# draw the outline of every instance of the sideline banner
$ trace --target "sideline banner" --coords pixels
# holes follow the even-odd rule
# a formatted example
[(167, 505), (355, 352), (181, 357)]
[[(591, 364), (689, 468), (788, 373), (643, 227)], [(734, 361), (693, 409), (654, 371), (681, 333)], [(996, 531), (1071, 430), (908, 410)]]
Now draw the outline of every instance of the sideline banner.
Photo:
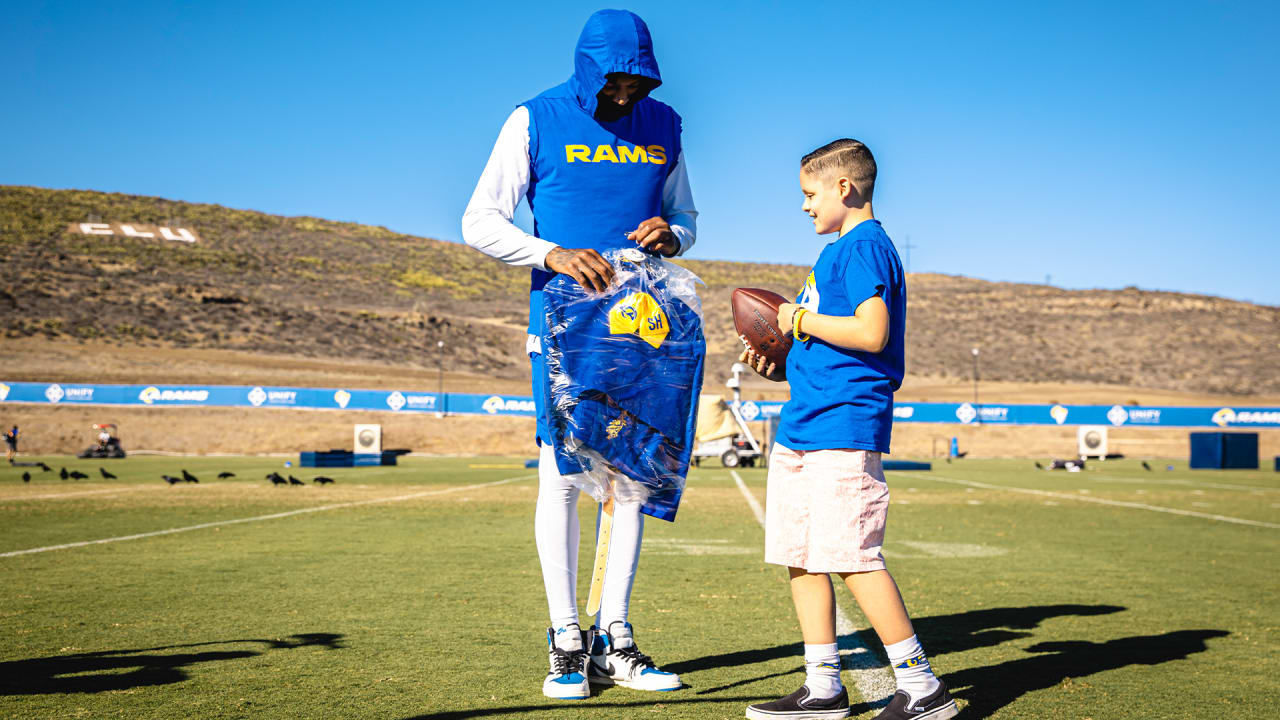
[[(523, 416), (535, 415), (534, 401), (526, 396), (439, 393), (395, 390), (361, 390), (260, 386), (136, 385), (112, 385), (81, 383), (0, 382), (0, 404), (85, 405), (163, 407), (238, 407), (376, 411), (402, 413), (436, 413)], [(1187, 407), (1100, 405), (1041, 405), (901, 402), (894, 405), (894, 422), (1024, 425), (1091, 425), (1156, 427), (1280, 428), (1280, 408), (1236, 406)], [(783, 403), (746, 401), (739, 408), (745, 420), (754, 421), (779, 416)]]

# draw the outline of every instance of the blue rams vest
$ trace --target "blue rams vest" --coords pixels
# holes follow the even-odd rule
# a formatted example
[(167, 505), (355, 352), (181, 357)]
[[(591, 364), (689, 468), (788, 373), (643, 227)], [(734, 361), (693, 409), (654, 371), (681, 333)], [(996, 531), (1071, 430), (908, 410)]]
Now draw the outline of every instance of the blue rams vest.
[[(668, 105), (648, 97), (638, 101), (629, 115), (614, 122), (602, 123), (586, 112), (575, 97), (567, 82), (523, 103), (530, 113), (530, 182), (526, 195), (535, 220), (534, 235), (567, 248), (590, 248), (598, 251), (637, 246), (625, 236), (644, 220), (661, 214), (663, 187), (680, 154), (681, 119)], [(534, 268), (531, 279), (529, 333), (543, 336), (544, 319), (541, 290), (554, 274)]]

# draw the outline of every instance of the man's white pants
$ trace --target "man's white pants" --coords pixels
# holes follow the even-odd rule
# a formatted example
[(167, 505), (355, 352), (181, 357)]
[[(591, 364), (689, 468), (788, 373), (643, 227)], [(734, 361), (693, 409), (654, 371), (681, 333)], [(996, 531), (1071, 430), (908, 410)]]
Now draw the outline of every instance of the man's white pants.
[[(548, 444), (542, 444), (539, 465), (539, 490), (535, 518), (535, 537), (542, 570), (552, 626), (557, 628), (580, 622), (576, 594), (580, 527), (577, 507), (580, 490), (559, 474), (553, 448)], [(627, 621), (629, 601), (639, 557), (643, 530), (643, 517), (639, 503), (615, 503), (609, 556), (602, 591), (600, 612), (596, 624), (606, 629), (613, 621)]]

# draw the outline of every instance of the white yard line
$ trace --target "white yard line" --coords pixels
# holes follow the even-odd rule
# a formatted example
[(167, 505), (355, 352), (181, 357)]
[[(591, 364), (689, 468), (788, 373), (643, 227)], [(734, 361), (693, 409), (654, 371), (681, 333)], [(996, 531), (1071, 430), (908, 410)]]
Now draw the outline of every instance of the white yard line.
[(51, 499), (59, 499), (71, 497), (128, 492), (152, 488), (148, 487), (136, 486), (132, 487), (79, 491), (62, 493), (55, 493), (36, 495), (0, 497), (0, 503), (30, 500)]
[[(835, 608), (837, 640), (843, 658), (842, 664), (852, 675), (855, 687), (862, 697), (874, 708), (886, 706), (896, 689), (896, 680), (890, 669), (881, 662), (872, 650), (860, 640), (856, 627), (837, 603)], [(736, 470), (731, 470), (731, 474), (738, 488), (761, 526), (765, 525), (765, 516), (763, 508), (747, 487)]]
[(933, 480), (977, 488), (1015, 492), (1062, 499), (1137, 509), (1198, 518), (1221, 522), (1276, 529), (1280, 529), (1280, 524), (1266, 522), (1180, 509), (1123, 501), (1111, 500), (1083, 495), (998, 485), (943, 477), (932, 473), (927, 474), (900, 473), (922, 480)]
[(1165, 485), (1173, 485), (1196, 488), (1223, 489), (1260, 492), (1262, 491), (1273, 492), (1280, 489), (1271, 487), (1242, 485), (1236, 484), (1181, 480), (1180, 479), (1136, 478), (1104, 474), (1100, 475), (1095, 475), (1091, 473), (1089, 478), (1102, 480), (1108, 482)]
[(283, 518), (298, 515), (373, 504), (398, 502), (423, 497), (494, 486), (533, 478), (537, 475), (526, 475), (485, 483), (413, 493), (404, 495), (305, 508), (296, 510), (259, 516), (218, 521), (189, 526), (123, 536), (57, 545), (0, 553), (0, 558), (118, 542), (159, 536), (215, 527)]

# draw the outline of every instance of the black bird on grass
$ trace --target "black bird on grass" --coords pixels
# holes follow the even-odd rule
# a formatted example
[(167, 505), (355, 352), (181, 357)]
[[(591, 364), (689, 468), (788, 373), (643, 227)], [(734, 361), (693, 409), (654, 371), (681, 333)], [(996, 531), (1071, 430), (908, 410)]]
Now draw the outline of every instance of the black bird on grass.
[(68, 472), (64, 466), (60, 470), (60, 476), (62, 480), (67, 480), (69, 476)]
[(101, 474), (104, 479), (117, 479), (117, 476), (109, 472), (104, 468), (99, 468)]
[(1142, 464), (1141, 462), (1143, 468), (1148, 471), (1152, 471), (1152, 467), (1150, 465), (1147, 461), (1142, 461)]
[(265, 477), (271, 481), (273, 485), (287, 485), (288, 481), (278, 474), (279, 473), (272, 472)]
[(312, 481), (316, 483), (321, 485), (334, 483), (334, 480), (332, 478), (321, 476), (316, 476)]
[(77, 480), (82, 479), (86, 479), (90, 476), (82, 472), (78, 471), (73, 471), (69, 473), (69, 477)]
[(217, 477), (220, 479), (224, 479), (232, 477), (236, 477), (234, 473), (226, 471), (219, 473)]
[(184, 469), (182, 469), (182, 476), (185, 481), (190, 482), (199, 482), (198, 478)]
[(291, 475), (288, 476), (288, 481), (290, 485), (304, 485), (304, 483), (295, 477)]
[(1044, 467), (1040, 462), (1036, 461), (1034, 466), (1038, 469), (1042, 470), (1045, 468)]
[(171, 485), (175, 485), (180, 482), (182, 482), (182, 478), (166, 475), (162, 475), (162, 477), (167, 483)]
[(22, 476), (23, 481), (29, 483), (31, 479), (31, 476), (29, 472), (24, 472)]
[(49, 472), (52, 470), (50, 466), (42, 462), (38, 462), (37, 464), (43, 472)]

